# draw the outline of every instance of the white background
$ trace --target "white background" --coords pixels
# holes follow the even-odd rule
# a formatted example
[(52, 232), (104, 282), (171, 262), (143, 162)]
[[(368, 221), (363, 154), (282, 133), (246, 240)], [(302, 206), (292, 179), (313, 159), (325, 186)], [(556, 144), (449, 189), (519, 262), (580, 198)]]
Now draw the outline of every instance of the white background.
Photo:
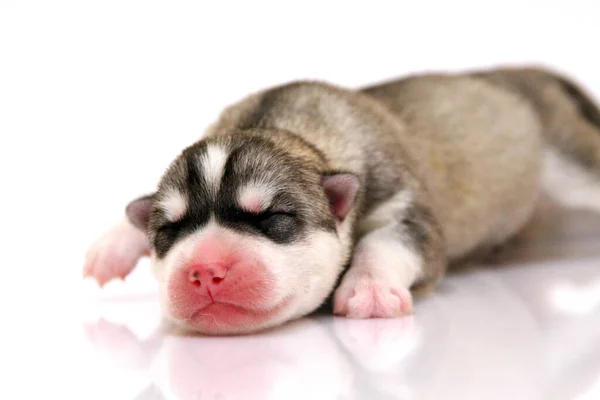
[[(81, 291), (80, 269), (87, 245), (111, 224), (119, 220), (129, 199), (152, 190), (164, 169), (183, 147), (194, 142), (225, 106), (258, 89), (292, 80), (311, 78), (356, 87), (409, 73), (430, 70), (458, 70), (507, 64), (533, 63), (551, 66), (574, 76), (594, 94), (600, 94), (600, 63), (598, 55), (600, 32), (600, 6), (597, 1), (439, 1), (341, 2), (309, 1), (264, 3), (208, 1), (38, 1), (0, 0), (0, 189), (1, 193), (0, 294), (4, 317), (18, 323), (33, 318), (42, 326), (52, 321), (52, 312), (40, 312), (42, 304), (75, 304)], [(146, 282), (149, 273), (139, 270), (140, 282)], [(15, 341), (23, 335), (16, 329)]]
[(4, 273), (42, 274), (44, 284), (66, 286), (76, 281), (86, 244), (122, 215), (123, 206), (133, 197), (152, 190), (163, 170), (182, 148), (196, 140), (225, 106), (258, 89), (296, 79), (318, 79), (353, 87), (424, 70), (457, 70), (505, 64), (536, 63), (567, 71), (596, 94), (600, 93), (600, 60), (598, 55), (600, 32), (600, 8), (594, 0), (562, 2), (505, 1), (499, 2), (454, 1), (336, 2), (272, 2), (128, 1), (0, 1), (0, 160)]

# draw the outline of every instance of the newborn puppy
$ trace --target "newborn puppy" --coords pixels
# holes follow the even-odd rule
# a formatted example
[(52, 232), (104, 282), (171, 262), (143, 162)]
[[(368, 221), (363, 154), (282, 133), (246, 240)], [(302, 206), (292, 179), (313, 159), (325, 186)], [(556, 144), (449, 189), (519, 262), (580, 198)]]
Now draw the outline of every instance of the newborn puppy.
[(313, 312), (333, 293), (334, 313), (353, 318), (395, 317), (412, 313), (412, 295), (433, 290), (444, 275), (448, 265), (501, 244), (525, 226), (536, 206), (544, 183), (544, 165), (566, 165), (588, 175), (600, 171), (600, 112), (580, 89), (565, 79), (540, 69), (503, 69), (456, 75), (422, 75), (355, 91), (315, 82), (292, 83), (255, 94), (228, 108), (200, 141), (183, 150), (166, 171), (153, 194), (134, 200), (126, 209), (127, 219), (99, 239), (88, 252), (84, 272), (102, 284), (113, 278), (126, 276), (143, 255), (150, 255), (166, 317), (183, 328), (210, 334), (246, 333), (270, 327)]

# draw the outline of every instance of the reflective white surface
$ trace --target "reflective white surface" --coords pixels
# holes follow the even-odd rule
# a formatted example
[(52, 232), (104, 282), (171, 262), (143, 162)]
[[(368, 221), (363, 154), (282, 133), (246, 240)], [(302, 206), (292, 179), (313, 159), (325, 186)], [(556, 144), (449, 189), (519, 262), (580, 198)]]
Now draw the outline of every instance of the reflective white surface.
[[(201, 400), (212, 399), (600, 399), (600, 217), (589, 213), (552, 211), (553, 218), (531, 230), (527, 240), (502, 254), (495, 263), (450, 275), (436, 293), (417, 301), (414, 317), (391, 320), (350, 320), (325, 316), (307, 318), (261, 334), (238, 337), (204, 337), (182, 336), (161, 328), (155, 291), (143, 267), (127, 283), (114, 283), (101, 291), (86, 281), (77, 300), (57, 305), (54, 315), (38, 317), (47, 323), (43, 335), (32, 335), (26, 346), (7, 349), (24, 368), (17, 380), (29, 398), (51, 394), (65, 398), (158, 400), (163, 399)], [(39, 320), (34, 318), (21, 323), (32, 328)], [(15, 343), (23, 343), (24, 330)]]

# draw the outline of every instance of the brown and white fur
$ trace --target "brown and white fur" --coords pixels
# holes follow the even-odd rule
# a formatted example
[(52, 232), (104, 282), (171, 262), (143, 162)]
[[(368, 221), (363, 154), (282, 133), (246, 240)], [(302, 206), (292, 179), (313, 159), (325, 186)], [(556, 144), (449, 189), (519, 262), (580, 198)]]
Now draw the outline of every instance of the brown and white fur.
[[(333, 312), (353, 318), (394, 317), (412, 313), (412, 295), (433, 290), (452, 264), (498, 246), (519, 232), (532, 216), (545, 183), (552, 183), (544, 167), (567, 164), (596, 183), (600, 172), (600, 113), (590, 99), (570, 81), (542, 69), (502, 69), (466, 74), (420, 75), (355, 91), (316, 82), (291, 83), (255, 94), (226, 109), (202, 140), (185, 149), (166, 171), (155, 193), (133, 201), (127, 208), (127, 219), (90, 247), (84, 271), (102, 284), (115, 277), (126, 277), (142, 256), (149, 253), (159, 285), (165, 315), (182, 328), (213, 334), (244, 333), (267, 328), (315, 311), (333, 293)], [(553, 193), (567, 202), (574, 200), (559, 187)]]

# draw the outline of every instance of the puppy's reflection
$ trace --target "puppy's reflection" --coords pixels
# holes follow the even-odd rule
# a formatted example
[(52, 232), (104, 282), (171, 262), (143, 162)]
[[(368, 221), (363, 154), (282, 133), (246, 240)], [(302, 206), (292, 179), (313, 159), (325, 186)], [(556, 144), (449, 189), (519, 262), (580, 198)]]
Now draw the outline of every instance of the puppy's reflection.
[(448, 279), (438, 293), (420, 302), (414, 318), (362, 320), (326, 317), (312, 317), (257, 335), (230, 337), (182, 336), (160, 331), (146, 339), (138, 339), (128, 327), (101, 320), (87, 327), (88, 338), (94, 345), (111, 354), (122, 365), (148, 374), (154, 384), (135, 400), (176, 399), (180, 400), (235, 399), (438, 399), (575, 398), (592, 385), (600, 372), (600, 310), (592, 307), (587, 315), (570, 315), (558, 310), (545, 300), (552, 286), (550, 280), (575, 282), (573, 276), (585, 277), (587, 282), (599, 275), (588, 265), (572, 265), (567, 272), (559, 265), (531, 270), (525, 282), (523, 272), (507, 270), (503, 272), (482, 271), (471, 274), (467, 281), (459, 276)]
[(156, 399), (159, 392), (163, 399), (193, 400), (220, 399), (351, 399), (354, 380), (354, 370), (347, 354), (341, 349), (328, 328), (317, 319), (305, 319), (259, 335), (230, 337), (207, 337), (167, 335), (157, 335), (147, 340), (138, 340), (125, 326), (113, 324), (103, 320), (87, 327), (88, 339), (97, 347), (112, 354), (121, 365), (148, 373), (156, 387), (149, 388), (136, 399)]
[(352, 372), (348, 362), (321, 324), (314, 320), (306, 319), (276, 330), (259, 335), (235, 337), (186, 337), (168, 336), (165, 340), (156, 364), (158, 373), (156, 378), (165, 395), (173, 394), (176, 399), (301, 399), (312, 398), (334, 399), (343, 394), (351, 383)]
[(351, 357), (355, 380), (353, 388), (353, 395), (358, 399), (410, 399), (417, 398), (408, 378), (408, 371), (411, 367), (413, 355), (418, 352), (422, 341), (421, 329), (412, 316), (395, 319), (383, 319), (361, 320), (342, 318), (334, 318), (333, 323), (333, 329), (338, 340)]

